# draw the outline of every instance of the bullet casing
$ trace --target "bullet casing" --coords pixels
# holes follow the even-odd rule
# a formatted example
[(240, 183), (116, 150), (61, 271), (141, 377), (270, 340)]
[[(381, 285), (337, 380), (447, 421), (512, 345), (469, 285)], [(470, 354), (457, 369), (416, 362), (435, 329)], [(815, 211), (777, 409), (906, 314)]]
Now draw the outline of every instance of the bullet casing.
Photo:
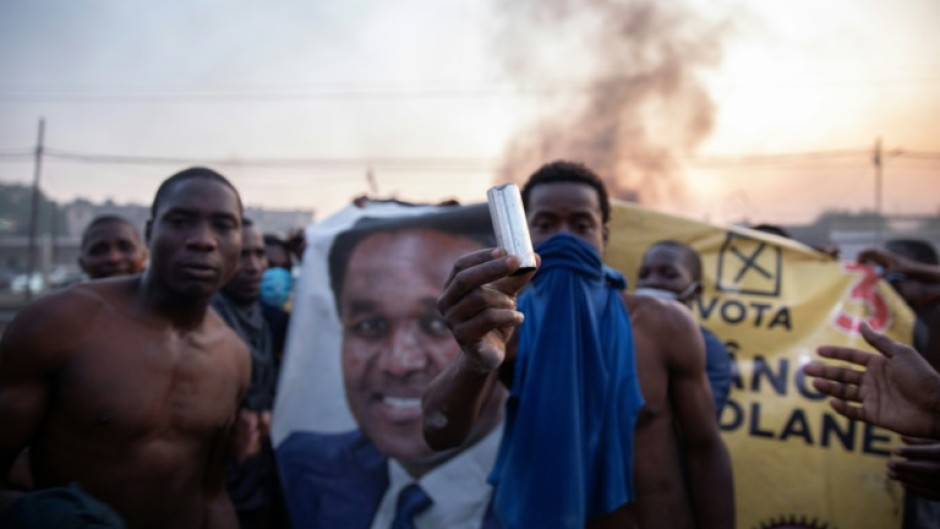
[(506, 184), (490, 188), (487, 193), (489, 209), (498, 246), (520, 259), (521, 265), (516, 274), (526, 273), (536, 268), (536, 261), (528, 229), (527, 222), (519, 188), (514, 184)]

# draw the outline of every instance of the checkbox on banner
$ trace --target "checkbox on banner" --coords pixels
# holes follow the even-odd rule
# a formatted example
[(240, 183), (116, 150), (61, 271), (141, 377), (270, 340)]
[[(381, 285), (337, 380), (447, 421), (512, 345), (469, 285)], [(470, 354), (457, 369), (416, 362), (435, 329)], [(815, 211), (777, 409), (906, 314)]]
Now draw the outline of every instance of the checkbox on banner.
[(734, 233), (729, 231), (718, 257), (717, 276), (717, 290), (725, 292), (761, 296), (776, 297), (780, 295), (782, 264), (782, 251), (780, 247), (762, 240)]

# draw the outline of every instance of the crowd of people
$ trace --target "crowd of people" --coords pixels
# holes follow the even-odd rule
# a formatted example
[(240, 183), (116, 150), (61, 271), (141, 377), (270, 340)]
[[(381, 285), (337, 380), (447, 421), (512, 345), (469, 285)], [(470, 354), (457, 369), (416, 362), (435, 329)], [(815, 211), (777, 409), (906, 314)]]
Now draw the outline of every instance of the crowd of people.
[[(719, 433), (718, 418), (728, 398), (733, 376), (729, 353), (716, 335), (696, 322), (691, 308), (702, 292), (702, 260), (692, 247), (676, 240), (657, 241), (645, 251), (632, 292), (621, 273), (603, 264), (611, 208), (604, 182), (585, 165), (560, 160), (540, 167), (523, 186), (522, 198), (539, 268), (519, 275), (520, 259), (494, 247), (492, 230), (471, 207), (391, 222), (361, 223), (337, 236), (329, 253), (328, 274), (342, 336), (340, 359), (345, 397), (358, 429), (350, 433), (293, 433), (274, 452), (271, 422), (295, 285), (292, 271), (303, 254), (303, 233), (280, 239), (244, 217), (241, 197), (232, 183), (210, 168), (191, 168), (170, 176), (157, 189), (143, 237), (123, 218), (105, 215), (90, 223), (82, 238), (80, 264), (89, 281), (42, 297), (19, 313), (0, 340), (0, 473), (0, 528), (329, 528), (735, 528), (735, 496), (730, 454)], [(897, 241), (862, 253), (858, 260), (874, 265), (918, 315), (913, 348), (861, 327), (862, 337), (880, 353), (824, 345), (818, 355), (859, 365), (861, 370), (819, 362), (804, 368), (837, 413), (902, 433), (905, 444), (888, 463), (887, 474), (909, 492), (907, 527), (935, 527), (940, 483), (940, 265), (929, 243)]]

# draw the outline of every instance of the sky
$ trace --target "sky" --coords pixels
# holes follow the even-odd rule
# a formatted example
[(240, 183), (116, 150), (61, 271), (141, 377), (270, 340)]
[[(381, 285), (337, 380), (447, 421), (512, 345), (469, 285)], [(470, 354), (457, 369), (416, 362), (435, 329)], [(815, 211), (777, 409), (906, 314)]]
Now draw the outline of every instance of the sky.
[(875, 208), (876, 182), (872, 154), (878, 137), (883, 145), (882, 209), (887, 214), (936, 214), (940, 209), (940, 5), (936, 0), (789, 0), (785, 2), (609, 0), (497, 0), (293, 2), (266, 3), (227, 0), (151, 2), (40, 0), (0, 2), (0, 182), (31, 182), (39, 117), (46, 118), (41, 188), (59, 202), (81, 197), (148, 204), (161, 179), (191, 164), (210, 165), (233, 180), (248, 205), (284, 209), (314, 209), (322, 219), (363, 193), (425, 202), (453, 198), (466, 202), (484, 201), (486, 188), (501, 180), (523, 180), (538, 164), (556, 158), (579, 159), (598, 170), (618, 196), (634, 196), (655, 208), (717, 222), (808, 223), (826, 208), (855, 211)]

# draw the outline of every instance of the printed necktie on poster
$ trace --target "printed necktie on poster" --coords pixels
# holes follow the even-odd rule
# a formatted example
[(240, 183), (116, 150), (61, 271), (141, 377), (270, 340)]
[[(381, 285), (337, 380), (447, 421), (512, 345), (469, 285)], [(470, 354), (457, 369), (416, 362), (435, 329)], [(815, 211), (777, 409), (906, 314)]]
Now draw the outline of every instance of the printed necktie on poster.
[(396, 509), (395, 516), (389, 529), (415, 529), (414, 517), (428, 509), (432, 505), (433, 501), (418, 484), (412, 483), (401, 490), (399, 494)]

